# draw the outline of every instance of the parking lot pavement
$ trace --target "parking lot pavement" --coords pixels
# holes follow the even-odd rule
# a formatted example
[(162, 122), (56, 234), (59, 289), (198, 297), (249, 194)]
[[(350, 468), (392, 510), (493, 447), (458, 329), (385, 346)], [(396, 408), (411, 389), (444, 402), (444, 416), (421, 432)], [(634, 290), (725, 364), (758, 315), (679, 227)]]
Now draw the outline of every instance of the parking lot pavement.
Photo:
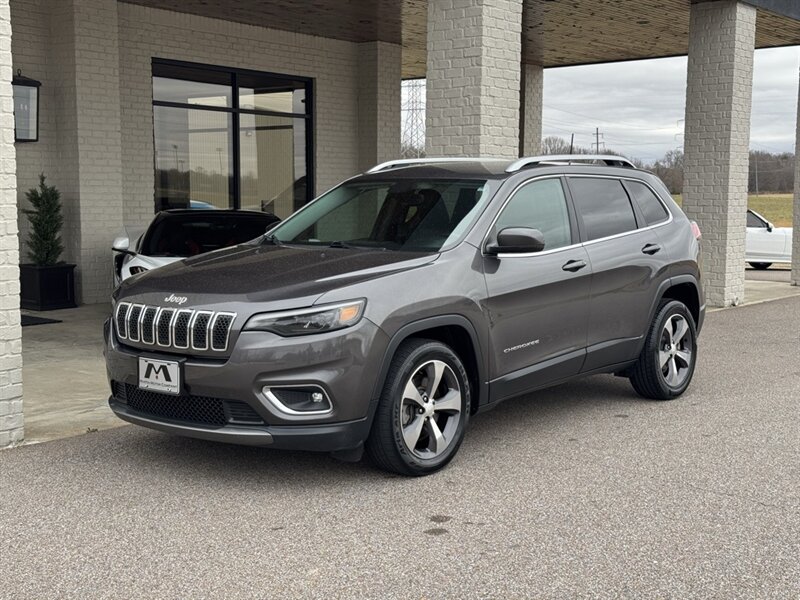
[(626, 380), (607, 376), (593, 377), (506, 403), (473, 419), (459, 455), (446, 470), (421, 480), (389, 476), (364, 465), (340, 464), (327, 456), (218, 445), (127, 427), (0, 452), (0, 597), (251, 597), (379, 597), (383, 598), (492, 597), (797, 597), (800, 590), (800, 362), (800, 297), (711, 313), (700, 341), (701, 358), (691, 390), (678, 400), (663, 403), (638, 400)]

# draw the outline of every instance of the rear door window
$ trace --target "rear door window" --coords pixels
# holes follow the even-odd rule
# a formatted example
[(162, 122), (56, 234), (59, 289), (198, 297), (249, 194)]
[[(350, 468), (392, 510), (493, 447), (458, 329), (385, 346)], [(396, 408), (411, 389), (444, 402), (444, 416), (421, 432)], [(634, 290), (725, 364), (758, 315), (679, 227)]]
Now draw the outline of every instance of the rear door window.
[(631, 194), (632, 198), (637, 204), (641, 213), (644, 218), (647, 225), (650, 226), (667, 220), (669, 216), (667, 210), (662, 203), (648, 186), (640, 182), (630, 180), (626, 180), (625, 184)]
[(583, 223), (586, 241), (598, 239), (638, 229), (634, 211), (629, 198), (620, 180), (607, 178), (573, 177), (569, 179), (569, 186), (572, 193), (576, 211)]

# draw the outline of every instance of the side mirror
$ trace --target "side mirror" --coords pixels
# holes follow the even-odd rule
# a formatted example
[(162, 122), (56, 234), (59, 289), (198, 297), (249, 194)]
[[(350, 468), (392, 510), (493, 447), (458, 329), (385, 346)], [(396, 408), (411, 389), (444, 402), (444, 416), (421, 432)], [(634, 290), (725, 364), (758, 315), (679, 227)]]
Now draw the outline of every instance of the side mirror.
[(132, 256), (137, 256), (138, 254), (134, 251), (130, 249), (130, 238), (127, 236), (120, 236), (115, 238), (112, 245), (112, 251), (122, 254)]
[(501, 253), (533, 253), (542, 251), (545, 247), (545, 242), (544, 237), (541, 231), (537, 229), (522, 227), (510, 227), (502, 230), (498, 233), (496, 241), (488, 244), (486, 248), (486, 252), (493, 255)]
[(767, 222), (767, 224), (766, 228), (768, 232), (772, 232), (774, 228), (774, 226), (771, 222)]

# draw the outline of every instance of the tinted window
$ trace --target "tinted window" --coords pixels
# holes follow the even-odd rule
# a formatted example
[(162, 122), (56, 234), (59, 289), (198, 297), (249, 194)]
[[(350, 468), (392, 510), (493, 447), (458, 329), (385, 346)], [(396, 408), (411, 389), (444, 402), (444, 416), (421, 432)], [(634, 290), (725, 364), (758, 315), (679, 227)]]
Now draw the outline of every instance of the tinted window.
[(495, 228), (497, 232), (508, 227), (527, 227), (540, 230), (544, 237), (546, 251), (572, 244), (571, 235), (565, 195), (560, 179), (547, 179), (528, 184), (518, 190), (503, 210), (496, 223)]
[(142, 245), (142, 253), (151, 256), (176, 256), (187, 257), (243, 243), (262, 235), (277, 219), (270, 215), (254, 215), (242, 213), (238, 215), (204, 215), (180, 214), (168, 216), (158, 221), (145, 235)]
[(581, 217), (584, 225), (587, 240), (593, 240), (637, 229), (635, 217), (629, 198), (623, 187), (621, 181), (614, 179), (570, 178), (570, 188), (572, 192), (576, 209)]
[(756, 215), (749, 211), (747, 213), (747, 227), (761, 228), (765, 228), (766, 226)]
[(666, 220), (669, 216), (666, 209), (661, 202), (647, 186), (640, 182), (626, 181), (626, 185), (631, 193), (634, 200), (637, 204), (644, 218), (647, 225), (652, 225)]
[(459, 238), (479, 213), (487, 197), (484, 180), (402, 180), (352, 181), (339, 186), (314, 201), (308, 208), (293, 215), (272, 232), (277, 240), (289, 243), (327, 246), (331, 244), (392, 250), (437, 251)]

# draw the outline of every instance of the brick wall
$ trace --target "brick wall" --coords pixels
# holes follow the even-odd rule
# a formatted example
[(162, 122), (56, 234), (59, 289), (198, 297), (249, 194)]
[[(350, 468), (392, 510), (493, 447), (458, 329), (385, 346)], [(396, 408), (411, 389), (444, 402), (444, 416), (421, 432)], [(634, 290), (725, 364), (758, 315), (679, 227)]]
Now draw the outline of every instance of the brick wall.
[(428, 12), (426, 148), (428, 156), (484, 156), (517, 157), (519, 152), (519, 133), (521, 30), (522, 0), (429, 0)]
[(316, 190), (322, 191), (359, 171), (358, 72), (358, 44), (269, 29), (121, 3), (118, 7), (119, 21), (120, 73), (123, 90), (121, 96), (124, 220), (127, 227), (143, 227), (153, 216), (153, 193), (154, 188), (151, 59), (155, 57), (315, 78), (316, 168)]
[(683, 193), (683, 207), (689, 218), (697, 221), (703, 234), (702, 253), (704, 284), (707, 300), (711, 306), (727, 306), (742, 303), (744, 294), (744, 260), (748, 179), (749, 142), (756, 8), (731, 0), (691, 5), (685, 129), (685, 167)]
[(10, 12), (8, 0), (0, 0), (0, 448), (21, 442), (23, 438), (21, 337), (19, 305), (19, 259), (17, 233), (16, 163), (15, 158), (13, 108), (11, 81), (12, 77)]
[(544, 75), (542, 65), (523, 64), (522, 69), (521, 127), (520, 135), (521, 141), (520, 156), (531, 156), (538, 155), (541, 150), (542, 128), (543, 94), (543, 83)]
[(363, 171), (381, 162), (397, 158), (399, 154), (401, 131), (401, 81), (402, 77), (401, 46), (382, 42), (366, 42), (358, 45), (358, 68), (360, 75), (358, 93), (359, 145), (359, 170)]

